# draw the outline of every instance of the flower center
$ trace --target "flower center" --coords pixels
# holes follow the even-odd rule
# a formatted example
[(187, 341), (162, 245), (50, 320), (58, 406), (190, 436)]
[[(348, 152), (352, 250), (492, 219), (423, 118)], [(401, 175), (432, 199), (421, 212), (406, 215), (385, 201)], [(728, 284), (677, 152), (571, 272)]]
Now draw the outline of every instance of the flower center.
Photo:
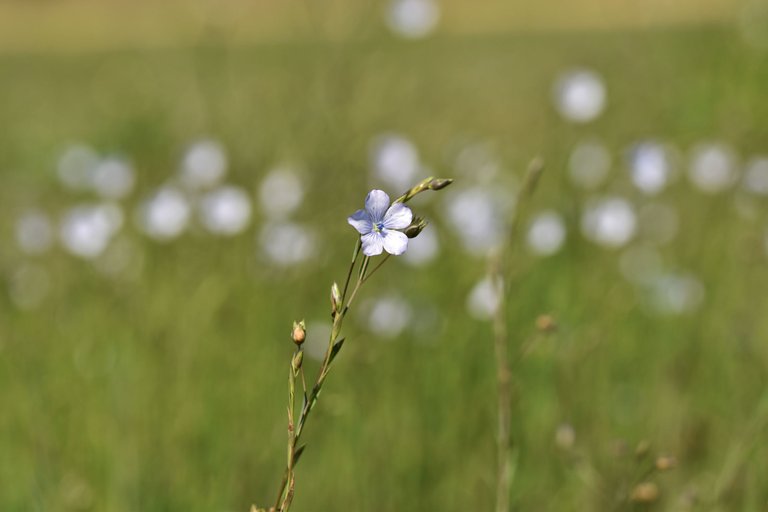
[(374, 223), (373, 227), (375, 232), (380, 232), (384, 229), (384, 225), (383, 222), (377, 222), (379, 223)]

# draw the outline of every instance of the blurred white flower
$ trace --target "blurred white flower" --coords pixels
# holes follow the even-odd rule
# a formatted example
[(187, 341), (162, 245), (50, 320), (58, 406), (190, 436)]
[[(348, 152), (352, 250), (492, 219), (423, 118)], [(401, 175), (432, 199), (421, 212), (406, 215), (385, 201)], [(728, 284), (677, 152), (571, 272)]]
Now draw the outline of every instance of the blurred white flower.
[(101, 204), (99, 205), (82, 205), (74, 207), (65, 214), (60, 229), (60, 235), (64, 248), (71, 254), (88, 259), (96, 258), (105, 250), (113, 236), (121, 229), (123, 222), (123, 214), (119, 206), (112, 204)]
[(315, 255), (317, 242), (314, 234), (306, 228), (298, 224), (289, 222), (273, 222), (264, 225), (259, 237), (261, 250), (271, 262), (279, 266), (292, 266), (305, 262)]
[(606, 90), (601, 77), (591, 70), (579, 69), (567, 72), (560, 76), (556, 82), (554, 89), (554, 95), (555, 105), (559, 113), (567, 120), (578, 123), (585, 123), (593, 120), (601, 114), (605, 106), (606, 98)]
[(284, 219), (294, 212), (301, 205), (304, 195), (304, 188), (298, 173), (289, 167), (278, 167), (269, 172), (263, 180), (259, 190), (259, 199), (264, 213), (273, 220)]
[(251, 203), (248, 195), (243, 189), (233, 186), (222, 186), (205, 194), (200, 201), (200, 220), (202, 224), (209, 232), (219, 235), (237, 235), (246, 229), (250, 221), (251, 215)]
[(411, 210), (402, 203), (394, 203), (390, 205), (390, 198), (384, 191), (374, 189), (368, 193), (365, 202), (365, 208), (357, 211), (348, 218), (348, 223), (360, 233), (363, 253), (367, 256), (374, 256), (379, 255), (384, 251), (393, 255), (401, 255), (407, 250), (409, 238), (401, 231), (409, 226), (413, 218)]
[(621, 247), (631, 240), (635, 233), (637, 222), (635, 212), (631, 204), (623, 198), (615, 197), (609, 197), (591, 202), (583, 214), (581, 225), (584, 236), (588, 239), (603, 246), (611, 248)]
[(125, 160), (115, 157), (111, 157), (102, 160), (97, 164), (93, 171), (91, 179), (93, 189), (103, 198), (108, 199), (118, 199), (128, 196), (133, 189), (135, 181), (135, 172), (132, 166)]
[(568, 166), (571, 181), (582, 188), (589, 190), (593, 190), (603, 184), (609, 173), (611, 166), (612, 160), (610, 152), (602, 142), (592, 139), (580, 143), (572, 150), (569, 160)]
[(649, 298), (652, 306), (658, 313), (674, 315), (694, 312), (700, 306), (704, 299), (705, 291), (703, 284), (693, 276), (688, 274), (667, 273), (660, 275), (650, 283)]
[(54, 230), (49, 217), (45, 214), (39, 211), (28, 211), (19, 217), (16, 223), (15, 230), (16, 240), (19, 247), (22, 251), (28, 254), (40, 254), (49, 250), (53, 244)]
[(440, 249), (438, 237), (434, 226), (429, 226), (416, 237), (410, 240), (407, 251), (402, 255), (403, 261), (413, 266), (423, 266), (433, 261), (438, 254)]
[(77, 144), (66, 148), (59, 158), (57, 165), (57, 173), (60, 181), (67, 187), (74, 190), (86, 190), (91, 186), (93, 173), (100, 160), (98, 154), (91, 148), (85, 145)]
[(480, 320), (487, 320), (493, 317), (500, 303), (500, 291), (502, 291), (502, 284), (500, 280), (494, 280), (487, 276), (473, 287), (467, 299), (467, 307), (468, 311), (473, 318)]
[(669, 151), (661, 144), (654, 142), (645, 142), (635, 145), (629, 152), (629, 167), (631, 180), (639, 190), (649, 195), (654, 195), (662, 191), (672, 179), (674, 169)]
[(697, 146), (692, 152), (688, 175), (691, 182), (701, 191), (710, 194), (721, 192), (732, 186), (738, 178), (736, 167), (736, 155), (732, 148), (722, 143), (709, 143)]
[(225, 150), (218, 142), (211, 140), (201, 140), (190, 146), (183, 157), (180, 170), (182, 183), (189, 188), (197, 190), (212, 187), (221, 181), (226, 174), (228, 162)]
[(391, 0), (387, 13), (386, 21), (390, 29), (396, 34), (402, 37), (412, 39), (422, 38), (430, 34), (436, 26), (440, 16), (439, 6), (435, 0)]
[(750, 160), (746, 167), (743, 183), (745, 189), (754, 194), (762, 196), (768, 195), (768, 156), (761, 156)]
[(137, 221), (139, 229), (152, 238), (160, 241), (170, 240), (179, 236), (186, 228), (190, 219), (191, 207), (187, 196), (179, 190), (170, 186), (165, 186), (156, 191), (153, 195), (144, 201), (139, 208), (137, 215)]
[(367, 301), (363, 305), (361, 309), (366, 312), (367, 324), (368, 329), (373, 333), (382, 338), (391, 339), (396, 337), (402, 333), (411, 321), (413, 314), (411, 306), (401, 297), (394, 295), (390, 295)]
[(527, 235), (527, 243), (530, 250), (536, 255), (546, 256), (554, 254), (560, 250), (565, 240), (566, 234), (566, 229), (565, 224), (561, 216), (557, 213), (553, 211), (544, 211), (536, 215), (530, 223)]
[(498, 246), (503, 240), (506, 228), (507, 216), (514, 204), (513, 198), (503, 190), (486, 188), (481, 186), (476, 186), (447, 194), (445, 200), (448, 223), (459, 235), (466, 250), (476, 256), (486, 256), (488, 251)]
[(420, 170), (420, 161), (417, 149), (411, 141), (401, 135), (395, 134), (387, 134), (376, 137), (371, 143), (369, 153), (371, 170), (376, 179), (396, 190), (406, 190), (413, 184)]

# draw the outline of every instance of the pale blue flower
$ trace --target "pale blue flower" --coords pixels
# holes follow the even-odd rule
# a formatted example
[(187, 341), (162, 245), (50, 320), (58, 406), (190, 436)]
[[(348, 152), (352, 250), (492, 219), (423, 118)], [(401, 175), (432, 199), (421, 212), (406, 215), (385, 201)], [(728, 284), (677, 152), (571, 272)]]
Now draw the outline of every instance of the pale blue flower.
[(362, 250), (366, 256), (373, 256), (381, 254), (384, 250), (393, 255), (400, 255), (406, 251), (408, 243), (408, 237), (402, 232), (397, 230), (406, 229), (410, 224), (413, 217), (410, 208), (401, 203), (390, 204), (390, 197), (381, 190), (373, 190), (366, 195), (365, 208), (357, 211), (347, 221), (361, 234)]

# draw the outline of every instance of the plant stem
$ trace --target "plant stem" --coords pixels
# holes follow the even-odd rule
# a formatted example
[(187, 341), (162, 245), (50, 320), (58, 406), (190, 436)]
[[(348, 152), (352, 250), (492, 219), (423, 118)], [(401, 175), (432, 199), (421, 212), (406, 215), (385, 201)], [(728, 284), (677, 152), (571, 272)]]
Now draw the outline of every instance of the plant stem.
[[(511, 455), (513, 443), (511, 434), (512, 382), (512, 370), (509, 358), (509, 339), (506, 316), (508, 284), (504, 278), (510, 273), (505, 263), (508, 259), (503, 251), (491, 258), (489, 272), (492, 285), (496, 288), (498, 302), (493, 318), (494, 347), (496, 363), (497, 405), (498, 424), (496, 437), (497, 459), (496, 512), (509, 512), (509, 497), (512, 478), (512, 466)], [(508, 235), (508, 248), (513, 245), (520, 221), (523, 208), (534, 191), (543, 168), (543, 162), (537, 158), (529, 164), (522, 188), (518, 195), (515, 214), (510, 224)]]

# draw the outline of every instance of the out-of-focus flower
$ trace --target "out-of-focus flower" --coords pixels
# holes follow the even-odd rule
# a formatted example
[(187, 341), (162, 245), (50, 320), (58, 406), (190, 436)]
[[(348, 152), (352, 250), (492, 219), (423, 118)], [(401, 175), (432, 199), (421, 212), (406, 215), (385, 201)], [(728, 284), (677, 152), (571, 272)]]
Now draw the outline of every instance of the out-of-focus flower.
[(134, 186), (135, 180), (135, 173), (133, 167), (125, 160), (115, 157), (111, 157), (100, 161), (93, 170), (91, 180), (92, 186), (97, 193), (103, 198), (108, 199), (119, 199), (129, 195)]
[(476, 284), (472, 289), (467, 299), (467, 308), (471, 316), (479, 320), (486, 320), (492, 318), (500, 304), (501, 299), (500, 292), (502, 288), (500, 280), (485, 277)]
[(658, 276), (649, 283), (648, 294), (651, 307), (658, 313), (670, 315), (676, 315), (693, 312), (700, 306), (704, 299), (705, 289), (702, 283), (692, 275), (683, 273), (665, 273)]
[(745, 189), (754, 194), (764, 196), (768, 195), (768, 157), (763, 156), (751, 159), (747, 165), (744, 176), (743, 183)]
[(274, 220), (285, 219), (300, 206), (304, 196), (304, 189), (298, 173), (288, 166), (281, 166), (269, 172), (262, 182), (259, 191), (259, 198), (262, 209), (267, 216)]
[(231, 186), (222, 186), (204, 195), (200, 201), (200, 220), (202, 224), (209, 232), (219, 235), (235, 235), (242, 232), (248, 226), (251, 216), (251, 204), (247, 193), (239, 187)]
[(89, 259), (96, 258), (105, 250), (111, 239), (122, 227), (123, 219), (123, 214), (119, 206), (112, 204), (104, 204), (100, 205), (81, 205), (73, 208), (67, 212), (62, 222), (60, 230), (61, 240), (65, 248), (74, 255)]
[(69, 147), (63, 152), (58, 161), (57, 166), (57, 173), (60, 180), (66, 187), (75, 190), (86, 190), (91, 186), (93, 173), (99, 162), (99, 156), (93, 149), (85, 145), (77, 144)]
[(28, 254), (40, 254), (49, 250), (53, 243), (53, 228), (47, 215), (39, 211), (30, 211), (23, 214), (17, 221), (15, 227), (16, 240), (19, 247), (22, 251)]
[(434, 260), (434, 258), (438, 255), (440, 248), (438, 237), (434, 226), (429, 226), (418, 234), (418, 236), (409, 241), (408, 250), (403, 256), (403, 261), (414, 266), (423, 266)]
[(387, 134), (378, 136), (372, 141), (369, 152), (371, 170), (376, 179), (397, 190), (405, 190), (414, 182), (420, 169), (420, 161), (417, 149), (411, 141), (399, 134)]
[(439, 6), (434, 0), (392, 0), (389, 6), (386, 20), (390, 29), (399, 36), (411, 39), (415, 39), (422, 38), (430, 34), (437, 24), (440, 15)]
[(668, 150), (661, 144), (654, 142), (643, 142), (631, 148), (628, 155), (630, 176), (635, 186), (645, 194), (654, 195), (662, 191), (668, 184), (673, 176), (673, 163)]
[(710, 194), (714, 194), (724, 191), (733, 185), (738, 178), (736, 168), (736, 155), (732, 148), (722, 143), (710, 143), (697, 146), (692, 152), (688, 175), (691, 182), (701, 191)]
[(157, 191), (140, 206), (137, 217), (139, 228), (152, 238), (163, 241), (175, 238), (185, 230), (189, 221), (191, 213), (191, 207), (187, 198), (180, 190), (169, 186), (165, 186)]
[(592, 241), (604, 246), (612, 248), (621, 247), (631, 240), (635, 233), (637, 223), (635, 211), (630, 203), (624, 199), (617, 197), (609, 197), (591, 203), (583, 214), (581, 225), (583, 234)]
[(413, 312), (410, 304), (402, 298), (396, 295), (390, 295), (371, 300), (363, 304), (362, 310), (366, 312), (367, 324), (369, 330), (374, 333), (383, 338), (391, 339), (402, 333), (404, 329), (408, 326), (413, 316)]
[(546, 211), (538, 214), (534, 217), (530, 224), (527, 235), (527, 242), (528, 246), (533, 253), (544, 256), (555, 254), (563, 245), (566, 235), (566, 230), (565, 225), (560, 215), (553, 211)]
[(348, 218), (348, 223), (352, 226), (361, 234), (362, 250), (366, 256), (373, 256), (381, 254), (383, 250), (393, 255), (399, 255), (406, 251), (408, 244), (408, 237), (399, 230), (407, 228), (410, 224), (413, 217), (410, 208), (401, 203), (390, 204), (390, 198), (386, 193), (380, 190), (375, 189), (368, 193), (365, 202), (365, 208), (357, 211)]
[(579, 69), (567, 72), (560, 76), (555, 85), (554, 92), (555, 105), (560, 114), (569, 121), (580, 123), (585, 123), (593, 120), (599, 116), (604, 109), (606, 98), (606, 91), (602, 80), (599, 75), (589, 70)]
[(180, 171), (180, 179), (185, 186), (191, 189), (202, 189), (212, 187), (223, 179), (227, 171), (228, 160), (224, 149), (219, 143), (212, 140), (203, 140), (195, 143), (187, 150), (183, 158)]
[(312, 232), (299, 224), (287, 222), (273, 222), (265, 225), (260, 234), (259, 241), (261, 249), (271, 262), (277, 265), (285, 267), (296, 265), (305, 262), (314, 255), (316, 247), (316, 238)]
[(498, 246), (504, 238), (506, 229), (506, 219), (514, 204), (513, 195), (502, 189), (492, 189), (480, 186), (476, 186), (451, 193), (446, 196), (446, 212), (448, 219), (448, 223), (460, 236), (465, 249), (472, 254), (478, 256), (487, 256), (488, 251)]
[(588, 140), (578, 144), (573, 150), (570, 156), (568, 166), (571, 181), (582, 188), (592, 190), (598, 187), (604, 182), (608, 175), (610, 170), (612, 161), (610, 152), (602, 142), (595, 140)]

